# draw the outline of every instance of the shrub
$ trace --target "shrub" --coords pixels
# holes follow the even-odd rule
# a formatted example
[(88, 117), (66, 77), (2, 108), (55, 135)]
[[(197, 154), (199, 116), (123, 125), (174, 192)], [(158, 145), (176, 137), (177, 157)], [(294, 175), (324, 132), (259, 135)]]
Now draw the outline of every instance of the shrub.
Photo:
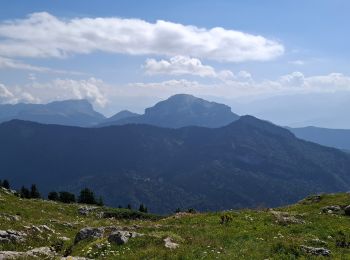
[(86, 188), (82, 189), (84, 190), (81, 190), (78, 200), (78, 203), (91, 204), (97, 204), (94, 194), (90, 189)]
[(5, 179), (2, 183), (2, 187), (6, 189), (10, 189), (10, 185), (8, 180)]
[(30, 198), (39, 198), (41, 197), (39, 192), (35, 184), (32, 184), (31, 187), (30, 194)]
[(144, 206), (144, 204), (141, 204), (139, 208), (139, 211), (145, 213), (149, 212), (148, 211), (147, 207)]
[(25, 198), (29, 199), (30, 197), (30, 192), (26, 187), (22, 186), (20, 191), (19, 194), (20, 192), (20, 196), (21, 198)]
[(227, 224), (233, 221), (233, 218), (230, 214), (226, 213), (220, 216), (220, 224)]
[(59, 196), (57, 192), (55, 191), (51, 191), (53, 192), (49, 192), (48, 195), (48, 200), (57, 201), (59, 200)]
[(73, 203), (77, 200), (75, 200), (75, 195), (71, 193), (65, 191), (61, 191), (60, 193), (59, 191), (59, 197), (58, 201), (65, 203)]

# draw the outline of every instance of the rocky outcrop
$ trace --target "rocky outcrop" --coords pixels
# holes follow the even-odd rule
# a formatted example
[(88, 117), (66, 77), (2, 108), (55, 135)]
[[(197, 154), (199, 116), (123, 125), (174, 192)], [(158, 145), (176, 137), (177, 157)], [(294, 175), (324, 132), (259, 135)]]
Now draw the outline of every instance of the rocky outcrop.
[(39, 248), (35, 248), (31, 250), (25, 252), (9, 251), (0, 251), (0, 259), (4, 260), (11, 259), (30, 259), (34, 258), (43, 259), (54, 259), (55, 255), (56, 255), (55, 251), (48, 247), (41, 247)]
[(331, 252), (330, 250), (322, 247), (319, 248), (306, 246), (302, 245), (301, 247), (302, 251), (303, 251), (308, 254), (319, 256), (330, 256)]
[(320, 210), (324, 213), (333, 214), (339, 214), (341, 211), (342, 210), (340, 206), (336, 205), (332, 205), (324, 207)]
[(25, 240), (26, 234), (26, 233), (18, 231), (10, 230), (3, 231), (5, 230), (0, 230), (0, 243), (20, 242), (22, 242)]
[(99, 207), (89, 206), (81, 206), (83, 207), (79, 207), (78, 212), (81, 215), (87, 216), (88, 215), (97, 209)]
[(277, 223), (281, 225), (298, 224), (305, 224), (305, 221), (301, 219), (297, 218), (297, 216), (294, 216), (287, 212), (285, 212), (270, 210), (271, 214), (275, 217)]
[(139, 233), (133, 232), (120, 230), (112, 232), (109, 236), (108, 239), (108, 240), (110, 243), (114, 243), (118, 245), (120, 245), (124, 244), (128, 242), (129, 238), (133, 238), (141, 236), (143, 236), (144, 235)]
[(87, 227), (82, 229), (81, 229), (77, 234), (74, 241), (75, 244), (81, 241), (82, 240), (92, 238), (98, 238), (102, 237), (104, 232), (104, 228), (97, 228)]
[(350, 205), (349, 205), (345, 207), (344, 210), (345, 215), (350, 216)]
[(172, 241), (173, 240), (169, 237), (165, 238), (163, 241), (165, 242), (164, 246), (167, 248), (171, 249), (175, 249), (179, 247), (179, 244), (176, 243)]

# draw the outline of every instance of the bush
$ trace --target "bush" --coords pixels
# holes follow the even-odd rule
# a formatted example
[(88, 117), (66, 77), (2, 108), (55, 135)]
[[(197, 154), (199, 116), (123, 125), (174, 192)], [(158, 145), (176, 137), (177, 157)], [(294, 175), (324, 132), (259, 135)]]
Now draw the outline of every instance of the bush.
[(59, 200), (59, 196), (57, 192), (53, 191), (51, 192), (49, 192), (48, 195), (48, 200), (57, 201)]
[(191, 208), (187, 210), (188, 213), (195, 214), (196, 212), (196, 210), (192, 208)]
[(86, 188), (82, 189), (84, 190), (81, 190), (78, 200), (78, 203), (91, 204), (97, 204), (94, 194), (90, 189)]
[(220, 216), (220, 224), (227, 224), (233, 221), (233, 218), (230, 214), (226, 213)]
[(148, 211), (147, 207), (144, 206), (144, 204), (141, 204), (139, 208), (139, 211), (145, 213), (149, 212)]
[(30, 192), (30, 198), (32, 198), (36, 199), (41, 197), (39, 192), (35, 184), (32, 184)]
[(65, 191), (61, 191), (60, 193), (59, 191), (59, 197), (58, 201), (59, 201), (63, 203), (73, 203), (77, 200), (75, 200), (75, 195), (71, 193)]
[(30, 192), (26, 187), (22, 186), (20, 191), (19, 193), (21, 198), (31, 199), (30, 198)]
[(10, 189), (10, 185), (8, 180), (5, 179), (2, 183), (2, 187), (6, 189)]

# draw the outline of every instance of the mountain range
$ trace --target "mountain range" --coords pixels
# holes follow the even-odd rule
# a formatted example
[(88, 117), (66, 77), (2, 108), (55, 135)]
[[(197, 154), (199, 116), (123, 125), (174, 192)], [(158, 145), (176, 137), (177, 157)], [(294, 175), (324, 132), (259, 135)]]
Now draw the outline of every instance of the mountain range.
[[(239, 116), (231, 111), (230, 107), (223, 104), (212, 102), (190, 95), (178, 94), (156, 104), (152, 107), (145, 109), (145, 114), (139, 114), (124, 110), (108, 118), (99, 113), (94, 110), (92, 105), (86, 100), (74, 100), (58, 101), (46, 104), (32, 104), (0, 105), (0, 123), (14, 119), (18, 119), (46, 124), (53, 124), (86, 127), (102, 127), (114, 125), (137, 124), (146, 124), (163, 127), (176, 128), (191, 126), (199, 126), (213, 128), (221, 127), (229, 124), (237, 120)], [(288, 130), (295, 134), (298, 138), (347, 151), (350, 151), (350, 130), (346, 129), (330, 129), (310, 126), (306, 127), (295, 128), (287, 127)]]
[(226, 105), (208, 101), (191, 95), (182, 94), (178, 94), (156, 104), (152, 107), (145, 109), (145, 113), (143, 115), (139, 115), (126, 111), (119, 113), (98, 126), (133, 124), (146, 124), (171, 128), (178, 128), (188, 126), (198, 126), (214, 128), (224, 126), (238, 119), (238, 115), (232, 112), (230, 107)]
[(220, 128), (186, 127), (175, 129), (139, 124), (133, 124), (95, 128), (85, 128), (44, 124), (15, 120), (0, 124), (0, 156), (2, 160), (0, 167), (0, 179), (8, 178), (17, 186), (35, 183), (46, 193), (51, 190), (67, 190), (75, 192), (84, 187), (89, 187), (104, 197), (106, 204), (114, 206), (129, 203), (135, 206), (144, 202), (152, 212), (165, 213), (180, 208), (195, 208), (199, 210), (217, 210), (233, 208), (264, 206), (277, 206), (294, 202), (311, 193), (326, 192), (348, 191), (350, 187), (350, 156), (342, 151), (298, 139), (286, 129), (250, 116), (243, 116), (234, 122)]
[(94, 110), (92, 105), (86, 100), (67, 100), (63, 101), (57, 101), (46, 104), (22, 104), (24, 103), (16, 104), (6, 104), (0, 105), (0, 123), (14, 119), (18, 119), (48, 124), (55, 124), (75, 126), (82, 126), (84, 127), (93, 126), (103, 121), (105, 117)]
[(350, 151), (350, 129), (331, 129), (314, 127), (310, 126), (311, 127), (295, 128), (288, 128), (293, 133), (299, 138), (324, 145), (326, 146), (333, 147), (344, 150)]

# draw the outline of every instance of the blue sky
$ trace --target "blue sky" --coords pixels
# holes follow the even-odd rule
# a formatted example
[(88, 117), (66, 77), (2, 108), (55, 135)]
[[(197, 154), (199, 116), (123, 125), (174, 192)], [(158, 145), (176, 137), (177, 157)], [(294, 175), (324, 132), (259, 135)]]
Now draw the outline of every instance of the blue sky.
[[(40, 103), (69, 98), (87, 98), (93, 103), (96, 109), (108, 115), (125, 108), (140, 112), (148, 105), (176, 93), (183, 92), (230, 104), (251, 103), (250, 109), (255, 106), (255, 100), (274, 98), (281, 96), (310, 96), (331, 93), (348, 93), (350, 89), (350, 70), (349, 57), (350, 36), (348, 32), (350, 2), (345, 0), (273, 1), (223, 1), (196, 0), (192, 1), (89, 1), (77, 0), (43, 1), (37, 0), (23, 1), (0, 1), (0, 103), (30, 102)], [(291, 97), (290, 106), (294, 103)]]

